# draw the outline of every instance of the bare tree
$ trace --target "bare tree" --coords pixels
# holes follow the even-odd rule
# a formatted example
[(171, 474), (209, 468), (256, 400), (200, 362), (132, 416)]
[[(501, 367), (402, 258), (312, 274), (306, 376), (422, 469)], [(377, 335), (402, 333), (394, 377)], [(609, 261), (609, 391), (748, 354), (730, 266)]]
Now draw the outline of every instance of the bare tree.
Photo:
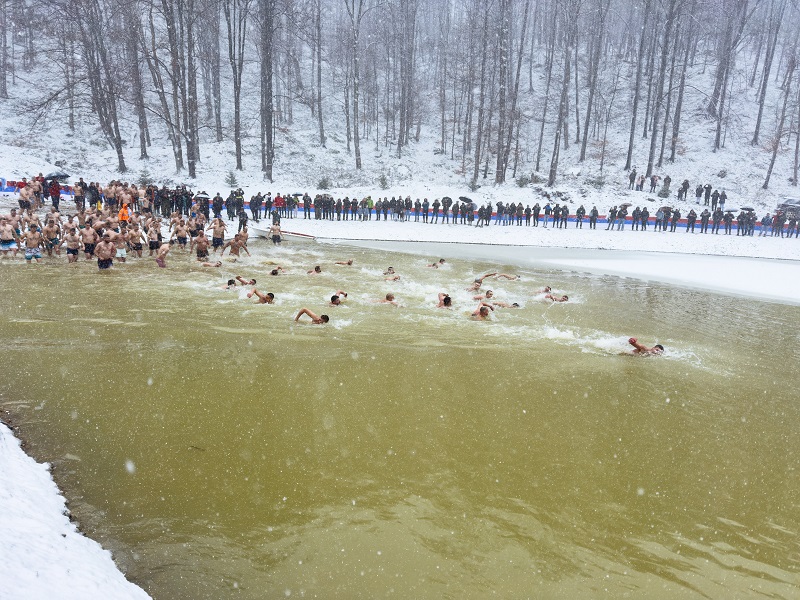
[(260, 0), (261, 54), (261, 69), (260, 73), (261, 93), (260, 111), (261, 133), (261, 149), (262, 169), (265, 178), (271, 182), (273, 181), (274, 151), (274, 124), (273, 81), (274, 48), (275, 6), (275, 0)]
[(222, 4), (226, 22), (228, 43), (228, 57), (232, 73), (234, 109), (234, 136), (236, 160), (236, 170), (242, 170), (242, 149), (241, 104), (242, 76), (245, 59), (245, 44), (247, 37), (247, 27), (250, 8), (250, 0), (223, 0)]
[(780, 116), (778, 122), (777, 130), (774, 138), (772, 141), (772, 153), (765, 180), (762, 187), (764, 189), (768, 189), (771, 176), (784, 132), (784, 127), (788, 103), (789, 98), (791, 94), (791, 87), (796, 64), (796, 58), (793, 53), (788, 59), (787, 70), (785, 82), (784, 97)]
[(627, 156), (625, 166), (625, 170), (630, 170), (632, 163), (632, 157), (634, 145), (636, 126), (642, 74), (645, 57), (646, 34), (651, 10), (652, 0), (646, 0), (642, 13), (642, 18), (643, 22), (640, 35), (637, 56), (637, 61), (635, 79), (633, 89), (633, 96), (631, 112), (631, 123)]
[(786, 5), (786, 0), (772, 0), (770, 7), (769, 27), (767, 35), (767, 44), (765, 54), (763, 70), (759, 91), (758, 100), (758, 111), (754, 133), (751, 143), (754, 146), (759, 144), (759, 136), (770, 73), (775, 52), (779, 33), (784, 17)]

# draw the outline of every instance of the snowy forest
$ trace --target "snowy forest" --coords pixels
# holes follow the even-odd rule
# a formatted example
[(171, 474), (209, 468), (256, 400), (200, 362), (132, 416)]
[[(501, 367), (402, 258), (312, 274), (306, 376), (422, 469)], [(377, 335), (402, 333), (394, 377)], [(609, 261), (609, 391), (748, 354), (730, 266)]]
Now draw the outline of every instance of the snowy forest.
[[(90, 124), (115, 153), (118, 171), (125, 172), (128, 155), (146, 158), (154, 147), (170, 148), (176, 171), (193, 178), (205, 145), (224, 144), (233, 151), (236, 169), (243, 169), (243, 157), (259, 154), (264, 178), (269, 180), (294, 128), (313, 129), (315, 146), (326, 149), (331, 129), (342, 130), (341, 142), (351, 169), (362, 170), (366, 148), (400, 159), (425, 137), (467, 182), (521, 180), (554, 185), (559, 177), (559, 162), (565, 154), (601, 173), (609, 161), (626, 170), (636, 165), (647, 176), (693, 147), (712, 153), (733, 143), (758, 147), (765, 157), (762, 187), (767, 188), (777, 155), (786, 153), (792, 185), (796, 185), (800, 147), (800, 74), (797, 69), (799, 6), (787, 0), (0, 0), (0, 99), (20, 98), (19, 112), (36, 128), (55, 121), (74, 130), (79, 119)], [(692, 130), (702, 123), (702, 136)]]

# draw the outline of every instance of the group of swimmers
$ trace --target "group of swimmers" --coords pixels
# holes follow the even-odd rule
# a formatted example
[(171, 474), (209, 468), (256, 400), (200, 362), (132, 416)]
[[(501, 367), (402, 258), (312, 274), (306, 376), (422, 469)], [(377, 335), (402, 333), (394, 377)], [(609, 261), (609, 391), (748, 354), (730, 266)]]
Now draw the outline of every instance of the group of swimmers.
[[(499, 308), (520, 308), (520, 303), (510, 303), (498, 300), (491, 288), (481, 292), (484, 281), (489, 278), (509, 280), (519, 280), (521, 276), (495, 272), (490, 272), (476, 278), (465, 290), (474, 293), (473, 300), (478, 301), (478, 305), (469, 315), (471, 319), (479, 321), (487, 320), (493, 311)], [(255, 278), (247, 280), (238, 275), (235, 279), (230, 279), (224, 289), (233, 289), (240, 285), (254, 286), (245, 296), (249, 299), (255, 297), (258, 304), (273, 304), (275, 300), (275, 293), (258, 291)], [(664, 348), (660, 343), (650, 347), (640, 344), (636, 338), (631, 338), (627, 341), (633, 348), (632, 354), (642, 356), (657, 356), (663, 354)], [(301, 307), (293, 319), (296, 323), (304, 316), (309, 318), (311, 324), (322, 325), (331, 322), (328, 314), (318, 314), (306, 307)], [(535, 295), (546, 301), (557, 303), (569, 302), (569, 297), (565, 294), (555, 294), (550, 286), (536, 291)], [(439, 292), (436, 308), (453, 309), (453, 299), (448, 292)], [(334, 307), (342, 304), (349, 297), (346, 291), (339, 289), (329, 299), (328, 306)], [(388, 282), (400, 281), (401, 277), (391, 265), (383, 272), (384, 280)], [(394, 294), (388, 292), (384, 298), (371, 302), (400, 306)], [(316, 265), (305, 272), (308, 276), (323, 275), (322, 265)], [(277, 266), (269, 272), (272, 277), (288, 272), (283, 267)], [(428, 268), (438, 268), (446, 262), (444, 258), (429, 264)], [(345, 261), (335, 261), (335, 265), (352, 266), (354, 261), (350, 259)]]

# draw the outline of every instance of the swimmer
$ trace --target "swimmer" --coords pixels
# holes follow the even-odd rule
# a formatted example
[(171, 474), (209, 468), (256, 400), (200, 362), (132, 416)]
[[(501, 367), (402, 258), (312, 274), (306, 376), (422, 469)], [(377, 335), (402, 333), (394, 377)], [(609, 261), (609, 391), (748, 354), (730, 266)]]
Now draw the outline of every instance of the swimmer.
[(443, 292), (438, 294), (438, 301), (437, 308), (450, 308), (452, 305), (452, 300), (450, 296), (446, 293)]
[(494, 308), (492, 305), (485, 302), (480, 302), (476, 308), (471, 315), (471, 317), (480, 320), (484, 320), (488, 318), (490, 310), (494, 312)]
[(481, 286), (484, 279), (497, 275), (496, 271), (491, 273), (488, 273), (480, 277), (476, 278), (472, 284), (467, 288), (466, 287), (467, 291), (475, 291), (479, 290)]
[(301, 316), (306, 315), (310, 317), (312, 324), (324, 324), (329, 322), (329, 316), (324, 314), (318, 316), (307, 308), (301, 308), (294, 320), (297, 322)]
[(333, 264), (340, 265), (351, 266), (353, 263), (353, 259), (350, 259), (346, 261), (337, 261)]
[(387, 293), (384, 299), (376, 301), (376, 302), (386, 304), (391, 304), (398, 307), (398, 303), (396, 302), (394, 294), (390, 293)]
[(226, 285), (224, 286), (220, 286), (220, 289), (227, 290), (235, 289), (237, 286), (236, 280), (234, 279), (229, 279)]
[(318, 274), (322, 274), (322, 271), (320, 266), (318, 265), (311, 270), (307, 271), (307, 274), (314, 274), (314, 275)]
[(566, 295), (559, 296), (551, 294), (546, 294), (543, 298), (548, 299), (554, 302), (567, 302), (570, 298)]
[(477, 295), (472, 298), (475, 300), (487, 300), (493, 298), (494, 294), (492, 290), (486, 290), (488, 291), (484, 294)]
[(513, 275), (502, 273), (496, 275), (496, 278), (499, 279), (516, 280), (521, 278), (521, 276), (519, 275)]
[(400, 275), (396, 274), (392, 274), (391, 276), (385, 278), (385, 281), (397, 281), (401, 279)]
[(222, 266), (222, 262), (220, 261), (216, 261), (218, 262), (205, 262), (201, 263), (202, 268), (203, 267), (210, 267), (217, 268)]
[(511, 304), (504, 302), (500, 301), (496, 301), (491, 304), (496, 308), (521, 308), (520, 304), (516, 303), (511, 303)]
[(383, 275), (394, 275), (395, 273), (394, 267), (389, 266), (386, 271), (384, 271)]
[(286, 272), (282, 267), (278, 266), (276, 268), (270, 271), (270, 275), (272, 276), (276, 276), (280, 274), (280, 273), (284, 273)]
[(246, 280), (244, 279), (240, 276), (236, 276), (236, 280), (242, 284), (243, 285), (256, 285), (256, 280), (254, 279)]
[(341, 290), (337, 290), (336, 294), (331, 296), (329, 304), (331, 306), (336, 306), (340, 305), (342, 301), (342, 297), (347, 298), (347, 293)]
[(551, 293), (552, 289), (550, 286), (545, 286), (543, 289), (536, 292), (534, 293), (537, 294), (547, 294)]
[(663, 345), (659, 344), (649, 348), (638, 342), (636, 338), (632, 337), (627, 342), (634, 347), (632, 354), (642, 356), (657, 356), (663, 354), (664, 350)]
[(252, 298), (253, 295), (257, 296), (258, 303), (263, 304), (273, 304), (274, 298), (274, 293), (263, 293), (258, 291), (257, 289), (253, 288), (247, 295), (248, 298)]
[(439, 259), (439, 261), (428, 265), (429, 268), (440, 268), (438, 267), (445, 263), (445, 259), (441, 258), (443, 259)]

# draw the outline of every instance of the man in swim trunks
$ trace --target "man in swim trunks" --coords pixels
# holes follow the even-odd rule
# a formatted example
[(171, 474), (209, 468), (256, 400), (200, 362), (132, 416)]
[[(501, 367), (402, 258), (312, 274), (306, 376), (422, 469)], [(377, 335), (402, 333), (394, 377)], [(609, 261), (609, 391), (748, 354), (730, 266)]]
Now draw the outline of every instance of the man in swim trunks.
[(212, 246), (215, 253), (220, 249), (224, 247), (224, 238), (226, 227), (222, 219), (214, 219), (209, 227), (212, 231)]
[(112, 241), (114, 242), (116, 249), (115, 256), (120, 262), (124, 263), (126, 262), (128, 241), (130, 236), (129, 235), (126, 222), (120, 222), (120, 231), (112, 233)]
[(282, 237), (281, 231), (279, 223), (274, 223), (269, 230), (269, 235), (274, 245), (278, 245), (281, 243)]
[(140, 228), (138, 223), (134, 223), (129, 231), (129, 244), (132, 251), (137, 257), (141, 258), (143, 250), (143, 243), (146, 239)]
[(439, 259), (439, 261), (428, 265), (429, 268), (440, 268), (438, 267), (445, 263), (445, 259), (441, 258), (443, 259)]
[(446, 293), (443, 292), (438, 294), (438, 300), (437, 308), (451, 308), (452, 304), (452, 300), (450, 296)]
[(0, 253), (6, 255), (10, 252), (12, 253), (12, 257), (15, 257), (18, 251), (19, 239), (14, 227), (7, 217), (3, 217), (0, 221)]
[(36, 260), (37, 263), (41, 262), (42, 255), (41, 250), (45, 244), (44, 238), (35, 225), (31, 224), (28, 231), (23, 236), (25, 244), (25, 259), (29, 264), (32, 260)]
[(72, 227), (68, 231), (64, 238), (63, 244), (66, 246), (66, 251), (68, 259), (68, 263), (73, 263), (77, 262), (81, 243), (81, 238), (77, 233), (76, 227)]
[(192, 241), (190, 247), (190, 254), (196, 246), (196, 255), (197, 261), (203, 262), (207, 259), (209, 254), (208, 250), (210, 242), (202, 229)]
[(317, 266), (315, 266), (313, 270), (311, 270), (307, 271), (307, 274), (311, 274), (315, 275), (322, 274), (321, 268), (318, 264)]
[(294, 320), (297, 322), (301, 316), (306, 315), (310, 317), (312, 324), (324, 324), (329, 322), (329, 316), (324, 314), (318, 316), (307, 308), (301, 308)]
[(188, 228), (183, 219), (180, 219), (178, 223), (177, 223), (170, 239), (176, 239), (181, 249), (186, 250), (187, 245), (189, 236), (189, 232)]
[(638, 342), (636, 338), (631, 337), (628, 341), (634, 348), (631, 354), (642, 356), (658, 356), (663, 354), (664, 348), (661, 344), (657, 344), (653, 347), (649, 348)]
[(387, 293), (384, 299), (376, 301), (376, 302), (386, 304), (391, 304), (395, 306), (399, 306), (395, 299), (395, 295), (391, 293)]
[(79, 231), (84, 247), (85, 258), (87, 261), (93, 259), (96, 245), (100, 238), (96, 230), (92, 227), (85, 227)]
[(240, 233), (235, 234), (233, 239), (223, 246), (220, 256), (224, 255), (226, 249), (230, 248), (230, 254), (234, 256), (238, 259), (240, 256), (240, 251), (243, 250), (247, 253), (248, 256), (251, 256), (248, 249), (241, 239)]
[(336, 294), (332, 295), (330, 299), (329, 306), (337, 306), (341, 304), (343, 298), (347, 299), (347, 293), (341, 290), (337, 290)]
[(98, 266), (99, 270), (105, 270), (110, 269), (113, 265), (113, 259), (116, 253), (116, 247), (109, 233), (104, 233), (103, 237), (96, 245), (94, 249), (94, 254), (97, 258)]
[(57, 255), (60, 256), (60, 249), (61, 241), (59, 238), (60, 231), (54, 220), (49, 220), (42, 230), (42, 234), (45, 239), (45, 245), (47, 253), (49, 257), (53, 257), (53, 250), (55, 249)]

